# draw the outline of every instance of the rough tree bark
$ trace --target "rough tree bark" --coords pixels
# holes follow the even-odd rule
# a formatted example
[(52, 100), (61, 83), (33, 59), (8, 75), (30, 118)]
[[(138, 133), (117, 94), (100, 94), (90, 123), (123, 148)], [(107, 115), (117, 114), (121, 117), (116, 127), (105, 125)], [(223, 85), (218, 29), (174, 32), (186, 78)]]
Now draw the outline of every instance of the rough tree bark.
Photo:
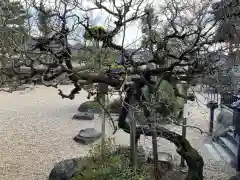
[[(182, 136), (163, 127), (161, 127), (157, 126), (156, 129), (158, 137), (161, 137), (166, 139), (170, 141), (176, 145), (177, 149), (177, 153), (184, 158), (188, 166), (188, 174), (186, 178), (186, 180), (203, 180), (203, 170), (204, 162), (202, 156), (192, 147), (187, 139)], [(118, 124), (119, 128), (123, 129), (125, 132), (130, 133), (130, 128), (129, 124), (125, 121), (128, 111), (128, 106), (123, 106), (120, 114)], [(140, 140), (139, 139), (141, 134), (143, 134), (147, 136), (152, 136), (152, 132), (151, 132), (149, 127), (147, 126), (143, 126), (141, 127), (137, 127), (136, 132), (136, 139)], [(132, 93), (131, 89), (128, 89), (126, 97), (124, 102), (129, 103), (129, 102), (130, 97), (131, 99)]]

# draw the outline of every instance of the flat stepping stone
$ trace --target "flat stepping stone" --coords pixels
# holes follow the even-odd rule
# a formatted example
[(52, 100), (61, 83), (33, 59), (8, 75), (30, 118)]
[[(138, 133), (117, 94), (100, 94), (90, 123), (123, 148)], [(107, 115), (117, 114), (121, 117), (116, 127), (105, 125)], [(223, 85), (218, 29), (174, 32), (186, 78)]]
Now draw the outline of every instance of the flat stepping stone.
[(70, 180), (76, 173), (78, 169), (80, 164), (81, 164), (81, 159), (79, 158), (74, 158), (72, 159), (67, 159), (59, 162), (54, 165), (54, 167), (50, 173), (49, 178), (49, 180)]
[(100, 138), (102, 135), (102, 133), (97, 131), (96, 129), (92, 128), (85, 128), (87, 129), (82, 129), (74, 138), (75, 141), (81, 144), (87, 145), (93, 143), (99, 139), (100, 139)]
[(91, 112), (80, 112), (76, 114), (75, 114), (72, 119), (83, 120), (93, 120), (94, 118), (94, 114)]

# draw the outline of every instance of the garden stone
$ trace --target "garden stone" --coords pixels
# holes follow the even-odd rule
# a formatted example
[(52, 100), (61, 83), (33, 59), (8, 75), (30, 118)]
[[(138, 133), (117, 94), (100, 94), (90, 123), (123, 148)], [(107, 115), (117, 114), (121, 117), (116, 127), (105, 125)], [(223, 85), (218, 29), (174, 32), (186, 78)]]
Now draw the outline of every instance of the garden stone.
[(138, 146), (137, 149), (137, 157), (138, 165), (142, 166), (146, 161), (146, 153), (143, 147), (142, 146)]
[(76, 142), (86, 145), (93, 143), (99, 139), (101, 139), (99, 138), (103, 135), (101, 134), (103, 133), (99, 132), (93, 128), (85, 128), (87, 129), (83, 129), (78, 133), (79, 134), (75, 136), (74, 139)]
[(222, 109), (217, 118), (216, 122), (216, 126), (215, 130), (213, 134), (213, 139), (218, 138), (216, 137), (222, 136), (227, 133), (230, 129), (230, 125), (231, 127), (233, 123), (233, 112), (230, 110), (223, 108)]
[(93, 120), (94, 118), (94, 114), (91, 112), (80, 112), (76, 114), (73, 116), (73, 119), (84, 120)]
[[(147, 156), (147, 155), (143, 147), (142, 146), (138, 146), (137, 149), (137, 160), (139, 167), (140, 168), (145, 162), (146, 164)], [(128, 158), (130, 155), (131, 157), (131, 148), (128, 146), (123, 146), (118, 148), (116, 148), (118, 149), (110, 154), (111, 155), (115, 156), (122, 155)]]
[[(158, 159), (159, 163), (161, 166), (162, 170), (166, 171), (165, 172), (171, 169), (173, 165), (173, 158), (171, 154), (164, 152), (158, 152)], [(147, 160), (148, 163), (153, 163), (153, 154), (154, 153), (150, 152), (148, 157)]]
[(28, 88), (30, 87), (27, 86), (20, 86), (16, 88), (15, 91), (23, 91), (27, 89)]
[(224, 108), (222, 108), (221, 111), (218, 116), (216, 122), (217, 120), (217, 123), (221, 124), (225, 127), (231, 126), (233, 123), (233, 112), (231, 110)]
[(108, 109), (110, 113), (120, 114), (119, 113), (121, 112), (121, 107), (122, 103), (121, 99), (116, 99), (108, 105)]
[(49, 180), (70, 180), (76, 173), (76, 172), (79, 168), (80, 164), (84, 164), (82, 163), (80, 158), (74, 158), (72, 159), (68, 159), (61, 161), (60, 162), (55, 164), (54, 167), (50, 173), (49, 178)]
[(91, 101), (87, 101), (83, 103), (79, 106), (78, 111), (81, 112), (88, 112), (97, 113), (101, 113), (102, 110), (99, 104), (96, 103), (98, 102)]

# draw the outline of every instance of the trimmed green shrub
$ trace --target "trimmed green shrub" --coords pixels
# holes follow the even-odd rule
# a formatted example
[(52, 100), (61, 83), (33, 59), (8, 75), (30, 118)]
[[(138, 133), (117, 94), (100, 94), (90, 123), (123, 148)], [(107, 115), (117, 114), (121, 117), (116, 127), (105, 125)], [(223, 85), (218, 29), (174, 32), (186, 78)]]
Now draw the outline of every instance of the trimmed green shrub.
[[(73, 178), (72, 180), (126, 180), (130, 179), (135, 180), (150, 180), (154, 179), (151, 172), (148, 168), (143, 166), (138, 169), (137, 173), (133, 173), (132, 169), (130, 167), (129, 155), (127, 155), (129, 151), (124, 147), (119, 146), (115, 145), (114, 141), (111, 138), (105, 141), (103, 148), (101, 148), (100, 144), (94, 145), (89, 152), (88, 156), (84, 157), (87, 159), (86, 163), (83, 168), (78, 170), (77, 174)], [(113, 153), (117, 151), (119, 153)]]

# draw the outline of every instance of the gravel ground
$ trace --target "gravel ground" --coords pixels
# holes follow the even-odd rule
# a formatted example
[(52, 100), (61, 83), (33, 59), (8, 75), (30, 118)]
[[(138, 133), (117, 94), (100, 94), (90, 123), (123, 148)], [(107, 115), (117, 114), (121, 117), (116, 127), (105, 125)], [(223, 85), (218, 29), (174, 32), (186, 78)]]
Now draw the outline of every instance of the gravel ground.
[[(77, 144), (71, 139), (83, 128), (93, 127), (100, 131), (101, 127), (101, 121), (98, 117), (93, 121), (80, 121), (72, 120), (72, 116), (76, 113), (79, 105), (86, 100), (86, 92), (82, 92), (73, 100), (65, 99), (61, 99), (56, 89), (38, 86), (35, 90), (26, 93), (14, 92), (11, 94), (4, 92), (0, 92), (0, 140), (0, 180), (46, 180), (50, 171), (55, 163), (63, 159), (81, 156), (87, 153), (89, 147)], [(187, 138), (193, 145), (204, 156), (205, 162), (205, 178), (215, 180), (227, 179), (234, 171), (223, 162), (217, 162), (212, 159), (207, 151), (202, 147), (207, 137), (201, 135), (197, 130), (189, 129)], [(197, 108), (192, 105), (190, 110), (189, 125), (197, 125), (207, 130), (208, 124), (206, 117), (206, 113), (200, 113), (201, 109)], [(174, 145), (163, 139), (159, 139), (159, 151), (166, 151), (172, 153), (176, 161), (179, 161), (179, 156), (176, 154)], [(127, 145), (129, 144), (129, 135), (119, 130), (115, 136), (117, 143)], [(147, 150), (151, 142), (150, 139), (141, 137), (141, 143)], [(70, 92), (72, 86), (62, 86), (63, 92)], [(111, 135), (112, 130), (108, 123), (106, 130), (108, 135)], [(180, 132), (181, 128), (175, 128), (176, 132)]]

